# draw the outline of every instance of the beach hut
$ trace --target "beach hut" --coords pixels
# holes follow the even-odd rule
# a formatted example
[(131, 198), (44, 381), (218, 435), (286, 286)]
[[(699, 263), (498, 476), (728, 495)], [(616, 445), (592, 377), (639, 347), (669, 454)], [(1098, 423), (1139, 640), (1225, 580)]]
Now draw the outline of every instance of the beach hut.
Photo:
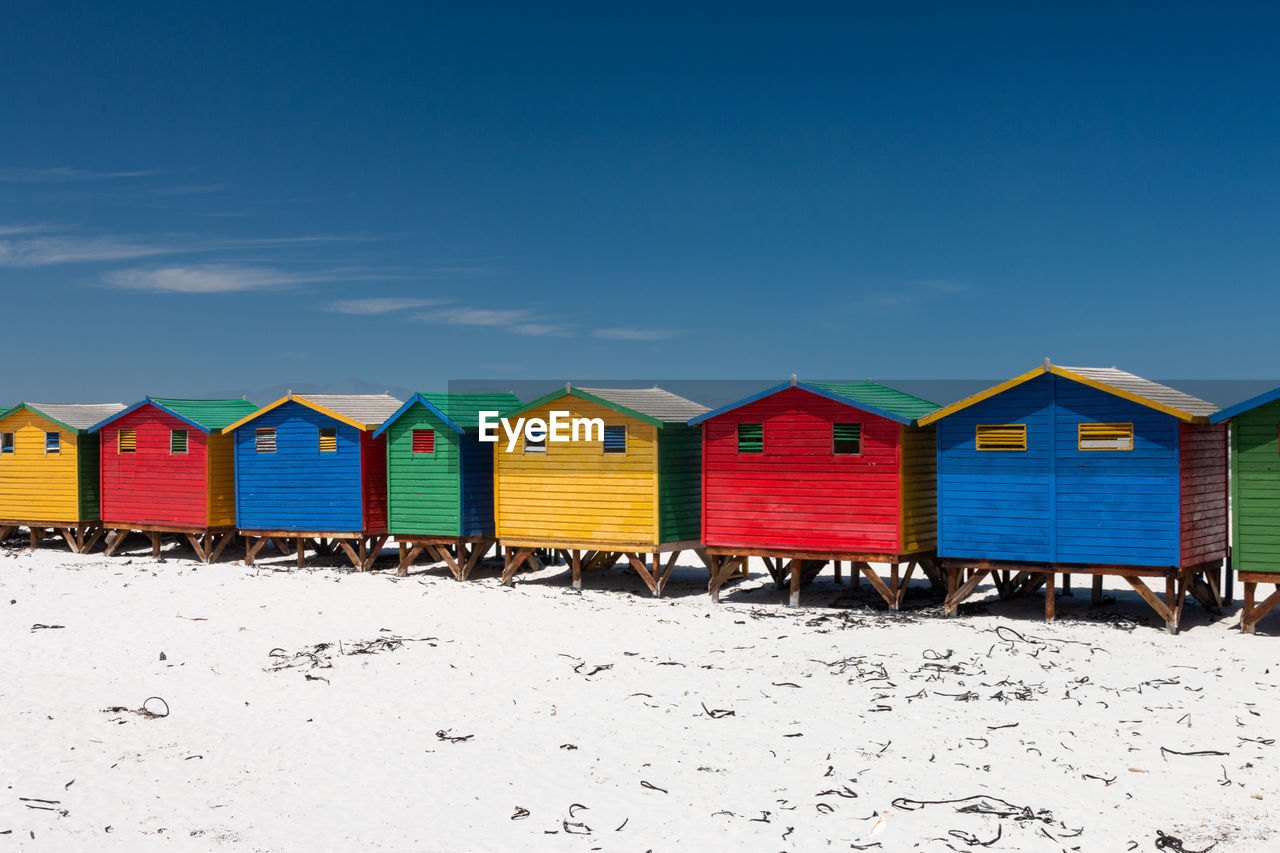
[[(948, 615), (990, 574), (1002, 597), (1025, 594), (1045, 584), (1045, 618), (1053, 618), (1056, 574), (1093, 574), (1095, 602), (1101, 598), (1101, 575), (1121, 576), (1158, 612), (1170, 632), (1176, 632), (1187, 592), (1212, 609), (1220, 607), (1216, 573), (1226, 555), (1227, 463), (1225, 428), (1208, 423), (1217, 408), (1210, 403), (1118, 369), (1060, 367), (1047, 362), (1042, 366), (919, 419), (920, 425), (936, 425), (938, 450), (938, 557), (948, 584)], [(1143, 578), (1165, 578), (1163, 602), (1146, 584)]]
[(299, 566), (304, 565), (306, 547), (314, 547), (318, 553), (330, 553), (339, 547), (360, 571), (371, 567), (387, 537), (385, 437), (373, 438), (373, 432), (403, 404), (388, 394), (326, 395), (297, 395), (291, 393), (225, 428), (234, 435), (237, 529), (246, 541), (246, 564), (251, 565), (266, 541), (274, 541), (278, 550), (288, 553), (287, 542), (294, 546)]
[(214, 561), (235, 535), (235, 493), (232, 436), (223, 430), (232, 423), (258, 410), (256, 405), (245, 400), (196, 400), (149, 397), (94, 425), (90, 430), (100, 438), (102, 526), (107, 533), (106, 554), (111, 555), (132, 531), (144, 534), (151, 540), (153, 556), (159, 556), (163, 534), (175, 534), (188, 540), (202, 562)]
[[(753, 556), (761, 558), (779, 586), (789, 574), (791, 605), (798, 605), (801, 580), (834, 561), (838, 579), (841, 561), (849, 561), (855, 581), (860, 570), (892, 609), (898, 610), (916, 566), (931, 572), (935, 543), (936, 497), (934, 427), (916, 428), (914, 420), (935, 410), (938, 405), (873, 382), (803, 383), (793, 380), (694, 418), (689, 423), (703, 428), (702, 539), (711, 562), (710, 592), (714, 599), (728, 576)], [(870, 563), (890, 564), (887, 585)]]
[(374, 440), (385, 436), (387, 459), (387, 529), (401, 547), (398, 574), (403, 575), (424, 551), (446, 563), (457, 579), (466, 580), (474, 566), (495, 543), (493, 469), (494, 445), (478, 440), (480, 412), (490, 412), (492, 417), (503, 417), (521, 404), (512, 394), (429, 394), (417, 393), (373, 433)]
[[(1213, 423), (1230, 423), (1231, 442), (1231, 566), (1244, 586), (1244, 599), (1240, 626), (1243, 632), (1252, 633), (1260, 619), (1280, 604), (1280, 434), (1280, 387), (1271, 391), (1216, 413), (1210, 418)], [(1258, 584), (1275, 584), (1275, 591), (1261, 603), (1254, 601)]]
[[(603, 429), (583, 429), (577, 441), (528, 441), (522, 435), (509, 451), (505, 437), (495, 445), (495, 529), (506, 554), (504, 583), (541, 548), (562, 552), (572, 566), (573, 586), (581, 588), (581, 571), (607, 567), (625, 558), (656, 597), (661, 595), (681, 550), (700, 549), (701, 429), (687, 426), (688, 420), (707, 411), (706, 407), (662, 389), (583, 388), (568, 386), (513, 411), (508, 417), (550, 421), (553, 412), (569, 421), (597, 419)], [(645, 565), (645, 555), (652, 555), (652, 569)], [(669, 554), (664, 568), (660, 555)]]
[(60, 534), (76, 554), (90, 551), (101, 535), (99, 496), (99, 439), (88, 430), (100, 420), (125, 408), (121, 403), (79, 405), (32, 403), (23, 402), (0, 414), (0, 539), (6, 538), (20, 527), (28, 528), (33, 549), (50, 529)]

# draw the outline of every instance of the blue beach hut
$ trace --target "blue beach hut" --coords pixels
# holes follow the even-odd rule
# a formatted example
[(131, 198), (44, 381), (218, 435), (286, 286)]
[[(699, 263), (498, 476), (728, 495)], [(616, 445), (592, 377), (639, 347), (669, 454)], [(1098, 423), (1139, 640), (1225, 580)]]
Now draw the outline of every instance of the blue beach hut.
[[(1175, 633), (1187, 591), (1209, 608), (1218, 609), (1217, 572), (1227, 550), (1227, 450), (1225, 429), (1208, 421), (1217, 408), (1206, 401), (1118, 369), (1062, 367), (1046, 364), (919, 419), (919, 425), (937, 424), (938, 556), (948, 583), (948, 615), (990, 574), (1002, 598), (1026, 594), (1046, 584), (1046, 618), (1053, 619), (1055, 574), (1093, 574), (1095, 600), (1100, 599), (1102, 575), (1123, 576)], [(1165, 600), (1161, 600), (1142, 579), (1165, 578)]]
[(387, 536), (385, 438), (373, 438), (373, 432), (401, 406), (401, 401), (389, 395), (288, 395), (227, 427), (234, 434), (236, 501), (236, 526), (246, 542), (246, 564), (250, 565), (266, 541), (273, 541), (283, 551), (283, 542), (293, 542), (300, 567), (309, 544), (322, 554), (341, 548), (359, 570), (368, 570)]

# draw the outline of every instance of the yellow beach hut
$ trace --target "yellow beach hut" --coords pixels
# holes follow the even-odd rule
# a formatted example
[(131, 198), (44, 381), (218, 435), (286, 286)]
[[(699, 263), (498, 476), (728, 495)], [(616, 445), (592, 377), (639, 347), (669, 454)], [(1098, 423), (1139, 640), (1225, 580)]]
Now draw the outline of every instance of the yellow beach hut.
[(0, 539), (11, 535), (19, 527), (29, 528), (32, 549), (50, 530), (62, 536), (75, 553), (89, 552), (103, 532), (100, 523), (98, 435), (88, 433), (89, 428), (126, 408), (121, 403), (80, 405), (23, 403), (0, 413)]

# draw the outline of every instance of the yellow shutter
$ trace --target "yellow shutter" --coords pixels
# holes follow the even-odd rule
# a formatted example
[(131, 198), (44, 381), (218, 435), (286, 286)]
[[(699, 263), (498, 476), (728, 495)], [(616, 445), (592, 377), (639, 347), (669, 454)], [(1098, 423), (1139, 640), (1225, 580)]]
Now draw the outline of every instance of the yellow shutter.
[(1078, 428), (1078, 449), (1082, 451), (1097, 450), (1132, 450), (1134, 445), (1133, 423), (1079, 423)]
[(986, 425), (980, 424), (976, 426), (976, 449), (980, 451), (1023, 451), (1027, 450), (1026, 425), (1019, 424)]

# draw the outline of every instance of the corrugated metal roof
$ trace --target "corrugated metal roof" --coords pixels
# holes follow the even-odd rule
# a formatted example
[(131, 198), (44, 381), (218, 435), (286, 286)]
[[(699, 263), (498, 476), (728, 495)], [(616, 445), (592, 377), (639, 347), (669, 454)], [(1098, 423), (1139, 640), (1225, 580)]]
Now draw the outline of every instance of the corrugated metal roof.
[(181, 416), (210, 430), (220, 430), (257, 411), (259, 407), (255, 404), (243, 399), (211, 400), (200, 400), (169, 398), (149, 398), (152, 402), (171, 410)]
[(590, 388), (574, 386), (574, 390), (578, 390), (636, 412), (667, 423), (683, 423), (696, 416), (708, 411), (708, 407), (656, 387), (641, 389)]
[(1152, 401), (1166, 407), (1180, 411), (1196, 417), (1209, 417), (1220, 408), (1209, 402), (1161, 384), (1113, 367), (1107, 368), (1070, 367), (1055, 365), (1068, 372), (1073, 373), (1121, 392)]
[(804, 383), (873, 407), (887, 411), (909, 419), (922, 417), (939, 408), (938, 404), (923, 399), (871, 381), (860, 382), (808, 382)]
[(359, 394), (351, 395), (329, 394), (292, 395), (307, 401), (369, 427), (378, 427), (402, 406), (404, 402), (387, 394)]
[(121, 403), (97, 404), (63, 404), (25, 403), (27, 407), (41, 413), (47, 417), (77, 430), (86, 430), (103, 420), (125, 409), (125, 405)]
[(442, 411), (446, 416), (464, 430), (469, 432), (478, 430), (478, 412), (483, 411), (498, 411), (500, 418), (521, 405), (520, 399), (511, 394), (470, 394), (420, 393), (420, 396)]

